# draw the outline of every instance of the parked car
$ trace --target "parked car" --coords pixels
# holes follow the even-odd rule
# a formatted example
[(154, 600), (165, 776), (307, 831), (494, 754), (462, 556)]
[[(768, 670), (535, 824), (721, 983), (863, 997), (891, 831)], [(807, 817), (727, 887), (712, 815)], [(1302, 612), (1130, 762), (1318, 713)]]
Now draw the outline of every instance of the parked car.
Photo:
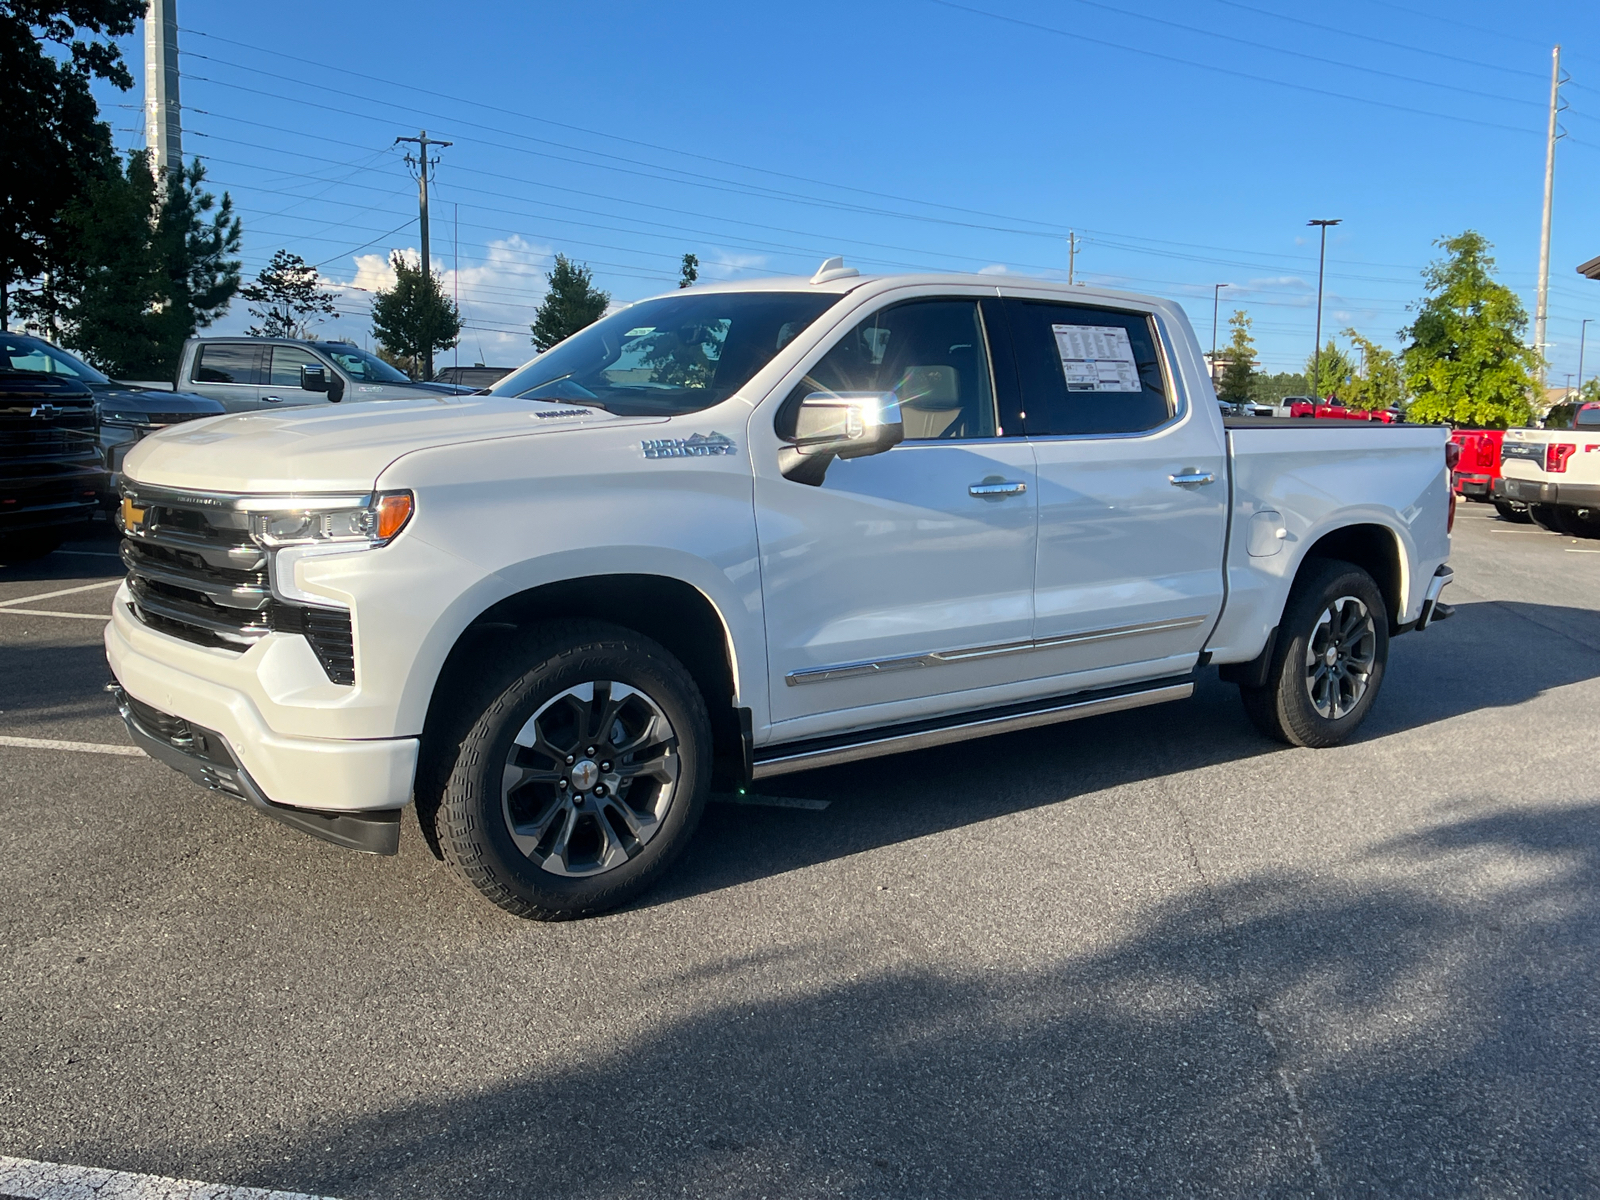
[(471, 366), (451, 366), (437, 370), (434, 377), (437, 382), (447, 383), (478, 390), (486, 390), (517, 368), (511, 367), (489, 367), (477, 362)]
[(1493, 504), (1502, 518), (1523, 524), (1530, 520), (1526, 504), (1505, 497), (1501, 483), (1501, 452), (1505, 431), (1498, 429), (1458, 429), (1452, 432), (1452, 440), (1459, 448), (1460, 459), (1452, 475), (1454, 489), (1457, 495), (1472, 501)]
[(453, 867), (495, 905), (541, 920), (594, 913), (620, 905), (658, 880), (691, 836), (708, 796), (792, 772), (1189, 697), (1200, 667), (1217, 662), (1261, 731), (1293, 745), (1334, 746), (1360, 726), (1384, 680), (1390, 639), (1448, 614), (1450, 484), (1443, 428), (1253, 422), (1225, 430), (1196, 338), (1179, 304), (1133, 294), (991, 275), (862, 277), (833, 259), (812, 278), (714, 284), (643, 301), (587, 327), (499, 382), (490, 395), (270, 415), (148, 437), (126, 461), (126, 581), (114, 602), (105, 642), (131, 737), (152, 756), (272, 817), (346, 846), (393, 854), (405, 804)]
[(96, 437), (101, 467), (105, 468), (100, 499), (107, 508), (115, 504), (123, 456), (140, 438), (167, 426), (225, 412), (220, 402), (194, 394), (113, 380), (75, 356), (42, 339), (18, 335), (7, 335), (13, 362), (27, 362), (27, 369), (82, 380), (94, 395), (97, 424)]
[(44, 556), (86, 525), (95, 510), (104, 475), (95, 443), (95, 397), (85, 381), (70, 374), (45, 369), (35, 339), (0, 333), (0, 564), (13, 564)]
[(1341, 419), (1376, 422), (1387, 424), (1403, 422), (1403, 411), (1395, 404), (1384, 410), (1364, 410), (1349, 408), (1334, 396), (1320, 401), (1307, 397), (1285, 398), (1292, 401), (1289, 405), (1289, 416), (1297, 418)]
[(1287, 397), (1276, 403), (1268, 402), (1246, 402), (1241, 405), (1239, 415), (1266, 418), (1286, 418), (1291, 415), (1289, 402), (1291, 398)]
[(1569, 429), (1507, 429), (1502, 444), (1502, 499), (1525, 503), (1533, 521), (1548, 530), (1584, 537), (1600, 537), (1600, 403), (1588, 402), (1572, 410)]
[(237, 337), (189, 338), (179, 363), (176, 386), (220, 401), (230, 413), (352, 401), (408, 399), (463, 394), (475, 389), (437, 382), (416, 382), (380, 358), (349, 342)]

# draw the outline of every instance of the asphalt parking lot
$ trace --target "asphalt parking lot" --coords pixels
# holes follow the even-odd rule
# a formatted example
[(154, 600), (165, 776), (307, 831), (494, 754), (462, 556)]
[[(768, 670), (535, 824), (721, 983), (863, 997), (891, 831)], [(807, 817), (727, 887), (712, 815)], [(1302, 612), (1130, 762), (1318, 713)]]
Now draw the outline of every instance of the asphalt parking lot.
[[(1330, 751), (1287, 750), (1256, 735), (1231, 689), (1210, 677), (1193, 701), (805, 775), (769, 788), (827, 809), (715, 806), (671, 883), (629, 911), (564, 926), (523, 923), (483, 904), (431, 857), (413, 825), (393, 860), (356, 856), (263, 820), (145, 758), (0, 744), (0, 1154), (340, 1197), (1307, 1195), (1579, 1195), (1600, 1192), (1600, 667), (1600, 546), (1500, 521), (1486, 505), (1463, 505), (1457, 524), (1453, 620), (1395, 642), (1386, 689), (1356, 742)], [(108, 695), (98, 622), (119, 569), (108, 535), (0, 575), (0, 736), (126, 745)]]

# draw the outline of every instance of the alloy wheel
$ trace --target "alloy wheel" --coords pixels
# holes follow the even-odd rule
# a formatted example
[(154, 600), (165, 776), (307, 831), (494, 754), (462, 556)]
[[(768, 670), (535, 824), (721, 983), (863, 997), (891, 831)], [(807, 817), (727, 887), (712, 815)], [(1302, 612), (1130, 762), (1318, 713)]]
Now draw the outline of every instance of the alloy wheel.
[(1353, 596), (1344, 596), (1335, 600), (1322, 612), (1307, 642), (1305, 677), (1307, 692), (1316, 711), (1326, 719), (1341, 719), (1353, 710), (1368, 690), (1377, 650), (1377, 632), (1372, 614), (1361, 600)]

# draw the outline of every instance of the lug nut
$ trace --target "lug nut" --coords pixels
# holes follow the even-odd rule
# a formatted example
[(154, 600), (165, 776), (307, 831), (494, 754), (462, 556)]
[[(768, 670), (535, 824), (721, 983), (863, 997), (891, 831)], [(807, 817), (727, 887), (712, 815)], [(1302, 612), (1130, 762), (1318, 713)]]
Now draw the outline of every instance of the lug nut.
[(558, 782), (558, 788), (562, 790), (567, 789), (568, 785), (568, 780), (563, 779)]
[(576, 760), (574, 755), (567, 755), (565, 761), (567, 765), (572, 765)]
[(593, 794), (596, 796), (603, 796), (607, 790), (603, 784), (598, 784), (593, 790)]
[(585, 753), (586, 756), (593, 756), (595, 753), (595, 747), (591, 746), (586, 748)]
[(612, 764), (609, 762), (601, 762), (600, 767), (603, 772), (609, 772), (612, 768)]

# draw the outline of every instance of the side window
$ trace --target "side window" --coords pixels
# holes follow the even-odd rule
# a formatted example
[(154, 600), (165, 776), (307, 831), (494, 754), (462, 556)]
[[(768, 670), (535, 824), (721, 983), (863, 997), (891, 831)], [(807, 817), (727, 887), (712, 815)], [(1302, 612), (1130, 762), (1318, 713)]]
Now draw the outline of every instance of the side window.
[(1024, 431), (1030, 436), (1143, 432), (1165, 423), (1175, 411), (1166, 386), (1151, 318), (1145, 315), (1117, 310), (1012, 298), (1006, 302), (1014, 339), (1021, 387)]
[(300, 366), (323, 367), (326, 371), (326, 365), (319, 358), (300, 348), (274, 345), (271, 349), (271, 365), (269, 379), (271, 387), (300, 388)]
[(990, 363), (978, 301), (965, 299), (911, 301), (879, 311), (846, 333), (794, 389), (779, 414), (778, 432), (790, 436), (799, 399), (813, 392), (894, 392), (899, 399), (907, 440), (971, 439), (997, 436), (997, 425)]
[(193, 381), (213, 383), (252, 384), (257, 383), (256, 366), (259, 347), (243, 343), (213, 343), (202, 345), (192, 375)]

